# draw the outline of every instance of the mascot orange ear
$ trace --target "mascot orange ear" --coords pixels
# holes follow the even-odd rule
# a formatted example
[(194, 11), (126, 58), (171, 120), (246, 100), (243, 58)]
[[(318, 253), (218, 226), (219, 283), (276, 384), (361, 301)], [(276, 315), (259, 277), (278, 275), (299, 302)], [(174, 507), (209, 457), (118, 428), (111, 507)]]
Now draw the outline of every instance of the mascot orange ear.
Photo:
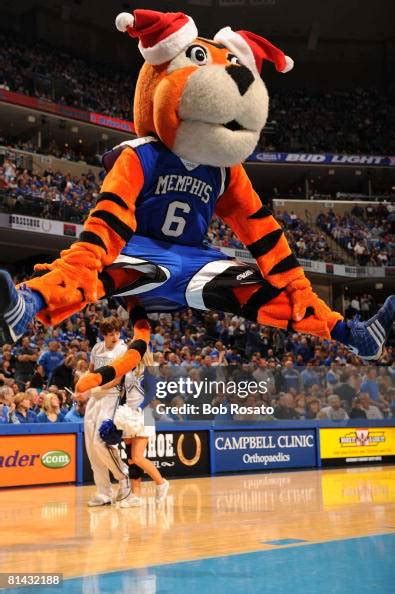
[(253, 33), (244, 30), (234, 31), (229, 27), (225, 27), (218, 32), (213, 39), (217, 42), (221, 43), (240, 59), (243, 64), (252, 70), (260, 74), (264, 60), (273, 62), (278, 72), (285, 73), (289, 71), (294, 67), (294, 61), (281, 50), (262, 37)]
[(133, 14), (127, 13), (120, 13), (117, 17), (115, 23), (118, 30), (122, 32), (126, 32), (132, 37), (139, 39), (139, 49), (143, 56), (146, 62), (152, 65), (159, 65), (170, 61), (174, 58), (182, 51), (199, 35), (195, 24), (192, 18), (180, 12), (176, 13), (164, 13), (152, 10), (136, 9)]

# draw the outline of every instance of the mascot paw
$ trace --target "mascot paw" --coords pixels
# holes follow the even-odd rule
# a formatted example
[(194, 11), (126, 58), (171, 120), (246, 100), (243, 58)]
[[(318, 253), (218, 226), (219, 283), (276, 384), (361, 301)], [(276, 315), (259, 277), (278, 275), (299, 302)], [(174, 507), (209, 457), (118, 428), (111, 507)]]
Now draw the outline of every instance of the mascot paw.
[(104, 382), (101, 373), (88, 373), (81, 377), (78, 381), (76, 385), (76, 392), (82, 393), (102, 385)]
[(310, 334), (321, 338), (330, 340), (331, 336), (329, 328), (327, 322), (318, 319), (314, 316), (310, 316), (298, 322), (294, 322), (292, 325), (292, 329), (297, 332), (304, 334)]
[(313, 292), (310, 282), (307, 278), (303, 277), (303, 278), (295, 280), (285, 288), (291, 303), (292, 315), (292, 320), (299, 322), (305, 317), (307, 308), (310, 307), (314, 307), (314, 303), (317, 297)]
[(286, 290), (291, 303), (292, 315), (292, 320), (299, 322), (303, 320), (308, 312), (308, 310), (313, 310), (315, 318), (324, 322), (327, 322), (333, 319), (333, 311), (325, 304), (323, 300), (318, 297), (316, 293), (313, 292), (310, 282), (306, 277), (295, 281), (287, 286)]

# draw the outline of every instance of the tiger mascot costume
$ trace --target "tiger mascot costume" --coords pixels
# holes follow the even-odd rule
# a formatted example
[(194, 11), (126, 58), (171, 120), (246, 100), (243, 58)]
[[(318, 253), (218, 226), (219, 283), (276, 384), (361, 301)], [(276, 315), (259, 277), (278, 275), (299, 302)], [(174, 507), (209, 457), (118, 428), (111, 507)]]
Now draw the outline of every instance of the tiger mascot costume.
[[(79, 239), (53, 263), (36, 266), (37, 275), (15, 291), (4, 272), (0, 280), (0, 313), (3, 325), (15, 341), (35, 314), (45, 324), (58, 324), (88, 304), (108, 295), (122, 297), (129, 309), (137, 304), (149, 312), (172, 311), (188, 307), (204, 310), (215, 309), (233, 313), (262, 324), (352, 343), (350, 332), (340, 314), (333, 311), (316, 295), (288, 244), (282, 228), (254, 190), (241, 163), (253, 152), (268, 116), (268, 93), (260, 74), (264, 63), (269, 60), (281, 74), (293, 68), (292, 60), (265, 39), (248, 31), (234, 31), (228, 27), (221, 29), (212, 40), (199, 37), (193, 19), (182, 13), (167, 13), (138, 9), (133, 14), (121, 13), (116, 20), (117, 29), (139, 40), (139, 48), (145, 60), (138, 78), (134, 102), (134, 123), (138, 138), (121, 144), (104, 156), (103, 163), (108, 172), (95, 206), (90, 212)], [(77, 387), (82, 391), (112, 380), (130, 370), (140, 361), (149, 340), (149, 325), (142, 310), (135, 307), (131, 313), (135, 328), (134, 340), (128, 352), (111, 366), (81, 379)], [(203, 241), (214, 213), (222, 219), (250, 251), (257, 264), (246, 264), (204, 245)], [(366, 358), (376, 359), (386, 337), (385, 323), (382, 319), (375, 327), (374, 339)]]

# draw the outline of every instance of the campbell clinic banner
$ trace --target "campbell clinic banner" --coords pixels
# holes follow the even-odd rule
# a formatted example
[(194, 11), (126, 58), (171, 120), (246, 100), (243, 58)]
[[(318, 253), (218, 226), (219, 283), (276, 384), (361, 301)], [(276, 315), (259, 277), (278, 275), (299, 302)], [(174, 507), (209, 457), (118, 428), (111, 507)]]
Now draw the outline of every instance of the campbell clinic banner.
[(319, 432), (320, 446), (320, 452), (323, 466), (346, 463), (352, 464), (357, 463), (368, 462), (395, 461), (395, 427), (371, 427), (355, 428), (346, 427), (342, 428), (320, 428)]
[(294, 153), (275, 152), (271, 153), (267, 152), (255, 152), (247, 160), (251, 161), (269, 163), (298, 164), (321, 165), (357, 165), (374, 166), (372, 165), (395, 167), (395, 156), (361, 155), (348, 155), (326, 154)]
[(317, 462), (316, 449), (316, 432), (312, 430), (249, 430), (235, 430), (229, 431), (215, 431), (214, 438), (214, 458), (215, 472), (221, 472), (249, 470), (259, 470), (281, 468), (315, 467)]
[(0, 487), (8, 487), (26, 485), (48, 484), (72, 482), (76, 482), (76, 434), (43, 434), (41, 435), (0, 435)]

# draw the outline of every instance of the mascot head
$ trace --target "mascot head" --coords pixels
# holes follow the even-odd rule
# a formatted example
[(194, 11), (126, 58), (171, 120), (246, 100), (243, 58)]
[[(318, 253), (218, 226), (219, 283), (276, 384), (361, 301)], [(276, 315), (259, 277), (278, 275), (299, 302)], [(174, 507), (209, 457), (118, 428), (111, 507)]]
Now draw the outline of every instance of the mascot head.
[(199, 37), (193, 19), (182, 13), (163, 13), (149, 10), (137, 9), (132, 14), (122, 13), (116, 18), (116, 25), (119, 30), (139, 39), (139, 48), (145, 60), (138, 78), (134, 102), (134, 122), (136, 131), (139, 136), (153, 135), (158, 137), (166, 146), (180, 157), (195, 163), (224, 167), (241, 163), (253, 152), (268, 116), (268, 94), (260, 73), (264, 61), (268, 60), (274, 63), (277, 70), (284, 73), (292, 69), (293, 61), (265, 39), (247, 31), (234, 31), (228, 27), (221, 29), (212, 40)]

